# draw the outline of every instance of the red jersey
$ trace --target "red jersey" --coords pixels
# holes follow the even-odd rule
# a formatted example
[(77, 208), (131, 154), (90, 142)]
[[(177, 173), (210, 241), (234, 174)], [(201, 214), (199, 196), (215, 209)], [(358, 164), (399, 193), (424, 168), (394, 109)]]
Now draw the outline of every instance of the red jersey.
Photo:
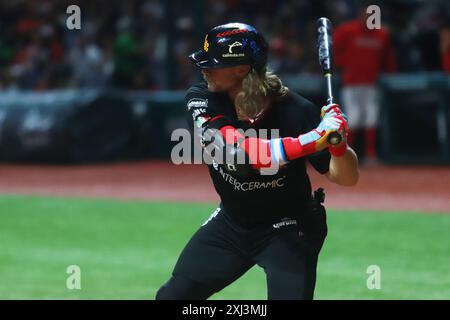
[(334, 59), (337, 67), (341, 69), (343, 78), (343, 85), (366, 84), (375, 84), (381, 72), (395, 72), (397, 68), (395, 59), (387, 31), (383, 29), (377, 29), (369, 30), (366, 25), (358, 21), (352, 21), (341, 25), (336, 28), (333, 34), (333, 47)]

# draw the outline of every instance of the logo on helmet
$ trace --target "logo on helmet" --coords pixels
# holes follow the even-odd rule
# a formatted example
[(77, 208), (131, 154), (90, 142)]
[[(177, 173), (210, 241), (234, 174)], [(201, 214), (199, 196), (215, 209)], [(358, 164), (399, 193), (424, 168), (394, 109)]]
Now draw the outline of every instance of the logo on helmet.
[(230, 54), (233, 53), (232, 50), (233, 48), (238, 46), (242, 47), (242, 43), (241, 43), (237, 41), (235, 42), (230, 45), (229, 44), (229, 49), (228, 51)]
[(217, 34), (216, 37), (219, 38), (228, 36), (236, 34), (248, 32), (247, 31), (246, 29), (232, 29), (234, 30), (227, 31), (220, 33)]
[(204, 42), (204, 46), (203, 47), (205, 52), (208, 52), (209, 48), (209, 43), (207, 39), (208, 35), (206, 35), (205, 38)]
[(228, 53), (222, 54), (222, 57), (245, 57), (245, 53), (233, 53), (233, 51), (232, 51), (234, 47), (242, 47), (242, 43), (237, 41), (229, 45)]

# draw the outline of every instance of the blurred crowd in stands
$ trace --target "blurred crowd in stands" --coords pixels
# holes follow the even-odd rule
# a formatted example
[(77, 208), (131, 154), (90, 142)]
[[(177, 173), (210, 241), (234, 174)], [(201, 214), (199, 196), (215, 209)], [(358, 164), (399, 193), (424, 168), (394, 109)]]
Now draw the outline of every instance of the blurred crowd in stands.
[[(198, 49), (203, 41), (203, 35), (213, 26), (227, 22), (238, 21), (252, 24), (263, 33), (270, 44), (270, 68), (281, 75), (320, 72), (317, 60), (315, 20), (321, 16), (328, 16), (336, 27), (345, 22), (356, 18), (359, 0), (196, 0), (192, 1), (178, 0), (77, 1), (49, 0), (1, 0), (0, 5), (0, 90), (17, 89), (38, 90), (87, 87), (111, 87), (141, 90), (178, 89), (183, 90), (198, 79), (198, 73), (187, 58), (188, 54)], [(450, 71), (450, 2), (445, 0), (392, 0), (380, 2), (382, 24), (389, 31), (392, 45), (397, 62), (397, 70), (401, 72), (436, 71)], [(81, 7), (81, 30), (69, 30), (65, 24), (69, 15), (65, 10), (72, 3)]]

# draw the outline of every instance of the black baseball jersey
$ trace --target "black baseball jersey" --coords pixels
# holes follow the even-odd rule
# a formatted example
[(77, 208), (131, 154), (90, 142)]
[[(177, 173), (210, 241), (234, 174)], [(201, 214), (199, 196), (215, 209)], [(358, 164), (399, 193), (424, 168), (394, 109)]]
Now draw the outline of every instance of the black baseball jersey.
[[(306, 171), (305, 160), (306, 158), (317, 171), (323, 174), (329, 170), (330, 153), (326, 148), (324, 151), (316, 153), (305, 158), (299, 158), (289, 162), (272, 175), (262, 175), (259, 171), (255, 170), (250, 174), (243, 175), (230, 169), (226, 164), (216, 164), (208, 165), (210, 174), (215, 188), (221, 199), (221, 207), (224, 212), (239, 223), (249, 226), (279, 221), (284, 217), (298, 218), (302, 213), (311, 194), (311, 184)], [(252, 123), (238, 120), (233, 103), (226, 93), (208, 92), (206, 83), (201, 83), (191, 87), (186, 94), (185, 101), (189, 113), (190, 125), (194, 127), (194, 122), (202, 115), (212, 118), (219, 116), (223, 116), (232, 123), (232, 127), (245, 130), (249, 128), (268, 130), (269, 135), (263, 138), (270, 138), (270, 129), (279, 129), (279, 137), (297, 137), (301, 134), (306, 133), (317, 127), (320, 121), (320, 109), (309, 101), (295, 92), (289, 91), (285, 96), (274, 101), (269, 108), (265, 110), (261, 118)], [(208, 122), (196, 125), (208, 126)]]

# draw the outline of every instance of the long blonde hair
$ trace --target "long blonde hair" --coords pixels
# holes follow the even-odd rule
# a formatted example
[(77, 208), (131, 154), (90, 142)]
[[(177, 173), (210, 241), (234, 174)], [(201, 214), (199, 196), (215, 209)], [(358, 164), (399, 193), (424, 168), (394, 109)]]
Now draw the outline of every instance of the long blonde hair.
[(288, 91), (288, 87), (284, 86), (281, 80), (277, 75), (270, 71), (266, 71), (262, 76), (252, 69), (247, 76), (243, 79), (241, 91), (237, 94), (234, 102), (238, 118), (241, 120), (248, 119), (255, 119), (268, 105), (271, 99), (275, 99), (285, 96)]

